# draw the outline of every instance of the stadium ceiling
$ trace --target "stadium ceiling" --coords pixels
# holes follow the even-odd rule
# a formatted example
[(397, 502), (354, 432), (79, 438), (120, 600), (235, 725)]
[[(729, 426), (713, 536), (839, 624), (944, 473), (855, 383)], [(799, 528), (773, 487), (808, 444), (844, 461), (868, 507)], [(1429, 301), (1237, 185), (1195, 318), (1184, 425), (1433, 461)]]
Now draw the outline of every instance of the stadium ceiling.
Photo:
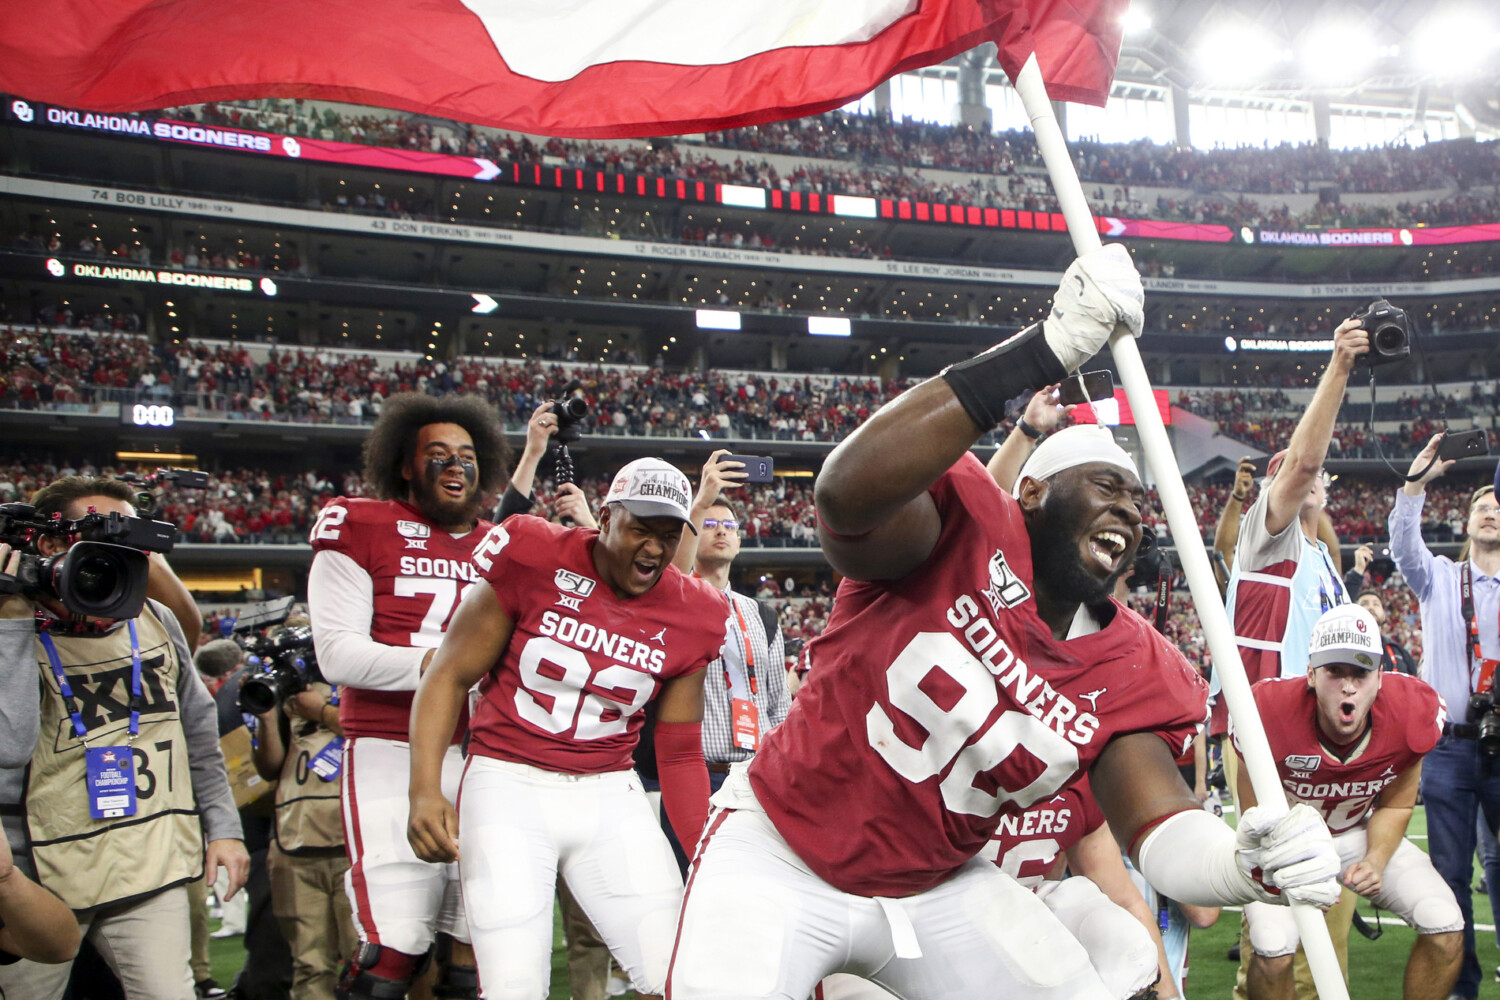
[[(1132, 94), (1131, 88), (1186, 90), (1196, 99), (1257, 104), (1325, 98), (1333, 102), (1412, 110), (1453, 111), (1491, 130), (1500, 127), (1500, 9), (1490, 0), (1133, 0), (1116, 79), (1115, 95)], [(969, 53), (926, 71), (952, 76)], [(1007, 83), (992, 56), (987, 60), (990, 84)]]

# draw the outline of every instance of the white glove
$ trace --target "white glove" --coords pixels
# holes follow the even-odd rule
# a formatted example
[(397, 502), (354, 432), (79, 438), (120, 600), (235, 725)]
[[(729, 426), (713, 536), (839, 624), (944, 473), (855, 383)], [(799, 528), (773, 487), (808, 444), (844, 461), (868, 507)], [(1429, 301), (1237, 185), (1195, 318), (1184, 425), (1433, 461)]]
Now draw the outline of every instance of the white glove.
[(1140, 277), (1127, 250), (1120, 244), (1109, 244), (1074, 261), (1067, 270), (1055, 296), (1052, 311), (1044, 322), (1044, 338), (1067, 372), (1073, 372), (1100, 350), (1117, 327), (1127, 329), (1136, 337), (1140, 337), (1144, 323), (1144, 292)]
[(1341, 893), (1338, 877), (1342, 866), (1331, 836), (1322, 817), (1308, 805), (1297, 803), (1286, 813), (1278, 815), (1258, 806), (1246, 810), (1237, 824), (1237, 859), (1240, 870), (1255, 886), (1263, 901), (1277, 903), (1294, 901), (1326, 908), (1337, 903)]

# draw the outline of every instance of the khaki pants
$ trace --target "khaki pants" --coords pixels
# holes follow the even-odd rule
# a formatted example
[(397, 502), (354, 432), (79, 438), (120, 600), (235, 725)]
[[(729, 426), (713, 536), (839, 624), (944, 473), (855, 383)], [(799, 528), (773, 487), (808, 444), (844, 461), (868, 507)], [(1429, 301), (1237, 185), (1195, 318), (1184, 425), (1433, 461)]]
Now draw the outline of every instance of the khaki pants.
[(298, 856), (286, 854), (273, 842), (268, 853), (267, 864), (271, 885), (272, 909), (291, 950), (293, 970), (292, 997), (296, 1000), (333, 1000), (341, 962), (353, 955), (359, 944), (343, 879), (350, 865), (345, 855), (321, 856)]
[[(1348, 937), (1359, 896), (1346, 889), (1342, 893), (1339, 902), (1325, 914), (1325, 919), (1344, 980), (1348, 983)], [(1300, 944), (1294, 958), (1295, 993), (1298, 1000), (1320, 1000), (1304, 952)], [(1235, 1000), (1248, 1000), (1247, 981), (1248, 962), (1252, 951), (1247, 924), (1241, 919), (1239, 943), (1241, 958), (1233, 994)], [(1234, 796), (1237, 818), (1240, 814), (1237, 790), (1238, 757), (1226, 740), (1226, 751), (1223, 756), (1227, 783)]]
[[(106, 908), (78, 915), (80, 928), (119, 978), (128, 1000), (196, 1000), (188, 961), (190, 936), (188, 891), (185, 886), (177, 886), (125, 907)], [(49, 965), (24, 960), (0, 969), (0, 995), (7, 1000), (57, 1000), (63, 996), (73, 963)]]
[(212, 978), (209, 947), (209, 918), (207, 900), (208, 886), (200, 877), (186, 886), (188, 892), (190, 909), (190, 938), (191, 942), (190, 965), (194, 983), (199, 983)]

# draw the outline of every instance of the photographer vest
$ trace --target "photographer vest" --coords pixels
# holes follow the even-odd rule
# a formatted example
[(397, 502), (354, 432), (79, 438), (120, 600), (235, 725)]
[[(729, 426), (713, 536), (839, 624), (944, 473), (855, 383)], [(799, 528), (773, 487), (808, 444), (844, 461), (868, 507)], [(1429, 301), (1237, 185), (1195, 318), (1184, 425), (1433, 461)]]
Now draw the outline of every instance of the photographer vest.
[[(310, 766), (311, 762), (336, 736), (331, 730), (302, 718), (292, 718), (286, 756), (275, 794), (276, 840), (286, 854), (334, 854), (343, 852), (344, 841), (339, 777), (324, 781)], [(331, 689), (326, 683), (314, 683), (309, 688), (328, 698)]]
[(177, 687), (182, 666), (167, 631), (148, 605), (135, 621), (141, 665), (138, 736), (131, 738), (132, 641), (124, 624), (105, 634), (49, 634), (92, 748), (130, 745), (136, 780), (136, 814), (98, 821), (92, 818), (86, 781), (85, 742), (79, 738), (41, 638), (35, 642), (42, 693), (40, 735), (26, 776), (25, 815), (38, 880), (76, 911), (130, 901), (194, 879), (203, 874), (203, 833), (192, 788), (186, 737), (179, 718)]

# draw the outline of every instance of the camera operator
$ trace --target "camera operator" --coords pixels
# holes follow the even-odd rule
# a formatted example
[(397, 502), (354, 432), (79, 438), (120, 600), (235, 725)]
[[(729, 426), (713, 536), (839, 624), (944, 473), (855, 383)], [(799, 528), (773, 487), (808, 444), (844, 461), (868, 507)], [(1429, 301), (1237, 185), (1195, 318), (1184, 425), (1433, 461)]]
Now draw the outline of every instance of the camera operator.
[[(1456, 896), (1465, 916), (1464, 961), (1452, 995), (1474, 1000), (1483, 974), (1475, 948), (1471, 882), (1478, 815), (1493, 838), (1500, 812), (1500, 718), (1494, 713), (1494, 669), (1500, 658), (1500, 508), (1493, 487), (1485, 486), (1472, 494), (1467, 525), (1467, 542), (1457, 561), (1430, 553), (1419, 532), (1427, 484), (1447, 472), (1454, 462), (1435, 460), (1443, 434), (1435, 435), (1414, 459), (1407, 476), (1419, 476), (1398, 489), (1389, 519), (1391, 557), (1419, 601), (1424, 643), (1419, 675), (1442, 695), (1447, 711), (1442, 738), (1424, 760), (1420, 789), (1426, 809), (1430, 858)], [(1488, 879), (1493, 901), (1500, 890), (1493, 871)]]
[[(152, 600), (128, 621), (89, 617), (42, 593), (27, 601), (5, 601), (6, 616), (27, 621), (36, 630), (33, 646), (23, 654), (39, 667), (42, 732), (26, 769), (0, 774), (0, 802), (16, 805), (26, 824), (29, 863), (42, 883), (74, 911), (79, 930), (99, 947), (131, 998), (192, 1000), (187, 883), (227, 865), (233, 890), (243, 883), (248, 863), (220, 751), (213, 704), (195, 670), (180, 627), (170, 610)], [(117, 480), (67, 476), (38, 492), (33, 500), (38, 518), (81, 519), (91, 510), (134, 519), (136, 492)], [(71, 966), (23, 962), (0, 969), (0, 989), (9, 1000), (61, 997)], [(43, 557), (69, 551), (78, 539), (43, 533), (35, 544)], [(19, 656), (0, 673), (30, 671)]]
[[(42, 963), (69, 962), (76, 956), (82, 935), (71, 910), (56, 896), (34, 883), (14, 862), (7, 838), (0, 837), (0, 965), (19, 957)], [(0, 669), (0, 762), (7, 767), (24, 768), (36, 738), (39, 714), (28, 706), (36, 683), (28, 670)], [(22, 596), (0, 597), (0, 662), (6, 665), (31, 655), (34, 639), (31, 602)], [(14, 577), (21, 556), (0, 543), (0, 573)]]
[[(564, 423), (572, 424), (577, 418), (568, 419), (567, 411), (559, 415), (557, 402), (549, 400), (539, 404), (528, 421), (526, 443), (501, 500), (496, 517), (497, 522), (502, 522), (511, 515), (531, 513), (535, 505), (534, 487), (537, 471), (552, 442), (564, 429)], [(559, 481), (554, 506), (555, 512), (589, 528), (597, 527), (582, 490), (573, 482)]]
[[(292, 1000), (334, 1000), (340, 962), (357, 951), (358, 941), (343, 880), (349, 868), (342, 826), (339, 779), (342, 768), (343, 729), (339, 721), (339, 691), (324, 681), (310, 681), (304, 689), (284, 697), (276, 707), (259, 715), (254, 760), (257, 771), (266, 781), (276, 781), (274, 837), (268, 859), (273, 909), (292, 951), (293, 964)], [(296, 627), (296, 618), (288, 619), (288, 627)]]
[[(402, 783), (391, 776), (407, 774), (410, 765), (409, 722), (413, 693), (441, 641), (462, 594), (480, 579), (471, 555), (492, 526), (480, 513), (505, 486), (509, 452), (495, 411), (476, 397), (404, 393), (387, 399), (364, 445), (364, 478), (380, 499), (334, 498), (320, 512), (311, 534), (314, 555), (308, 586), (312, 628), (323, 676), (340, 689), (339, 717), (346, 735), (341, 776), (350, 870), (345, 881), (361, 946), (341, 985), (341, 993), (357, 1000), (403, 995), (432, 949), (439, 967), (436, 989), (451, 997), (476, 996), (478, 988), (456, 864), (423, 862), (406, 841), (408, 799)], [(443, 792), (455, 799), (464, 764), (458, 747), (468, 727), (464, 717), (445, 742)]]

